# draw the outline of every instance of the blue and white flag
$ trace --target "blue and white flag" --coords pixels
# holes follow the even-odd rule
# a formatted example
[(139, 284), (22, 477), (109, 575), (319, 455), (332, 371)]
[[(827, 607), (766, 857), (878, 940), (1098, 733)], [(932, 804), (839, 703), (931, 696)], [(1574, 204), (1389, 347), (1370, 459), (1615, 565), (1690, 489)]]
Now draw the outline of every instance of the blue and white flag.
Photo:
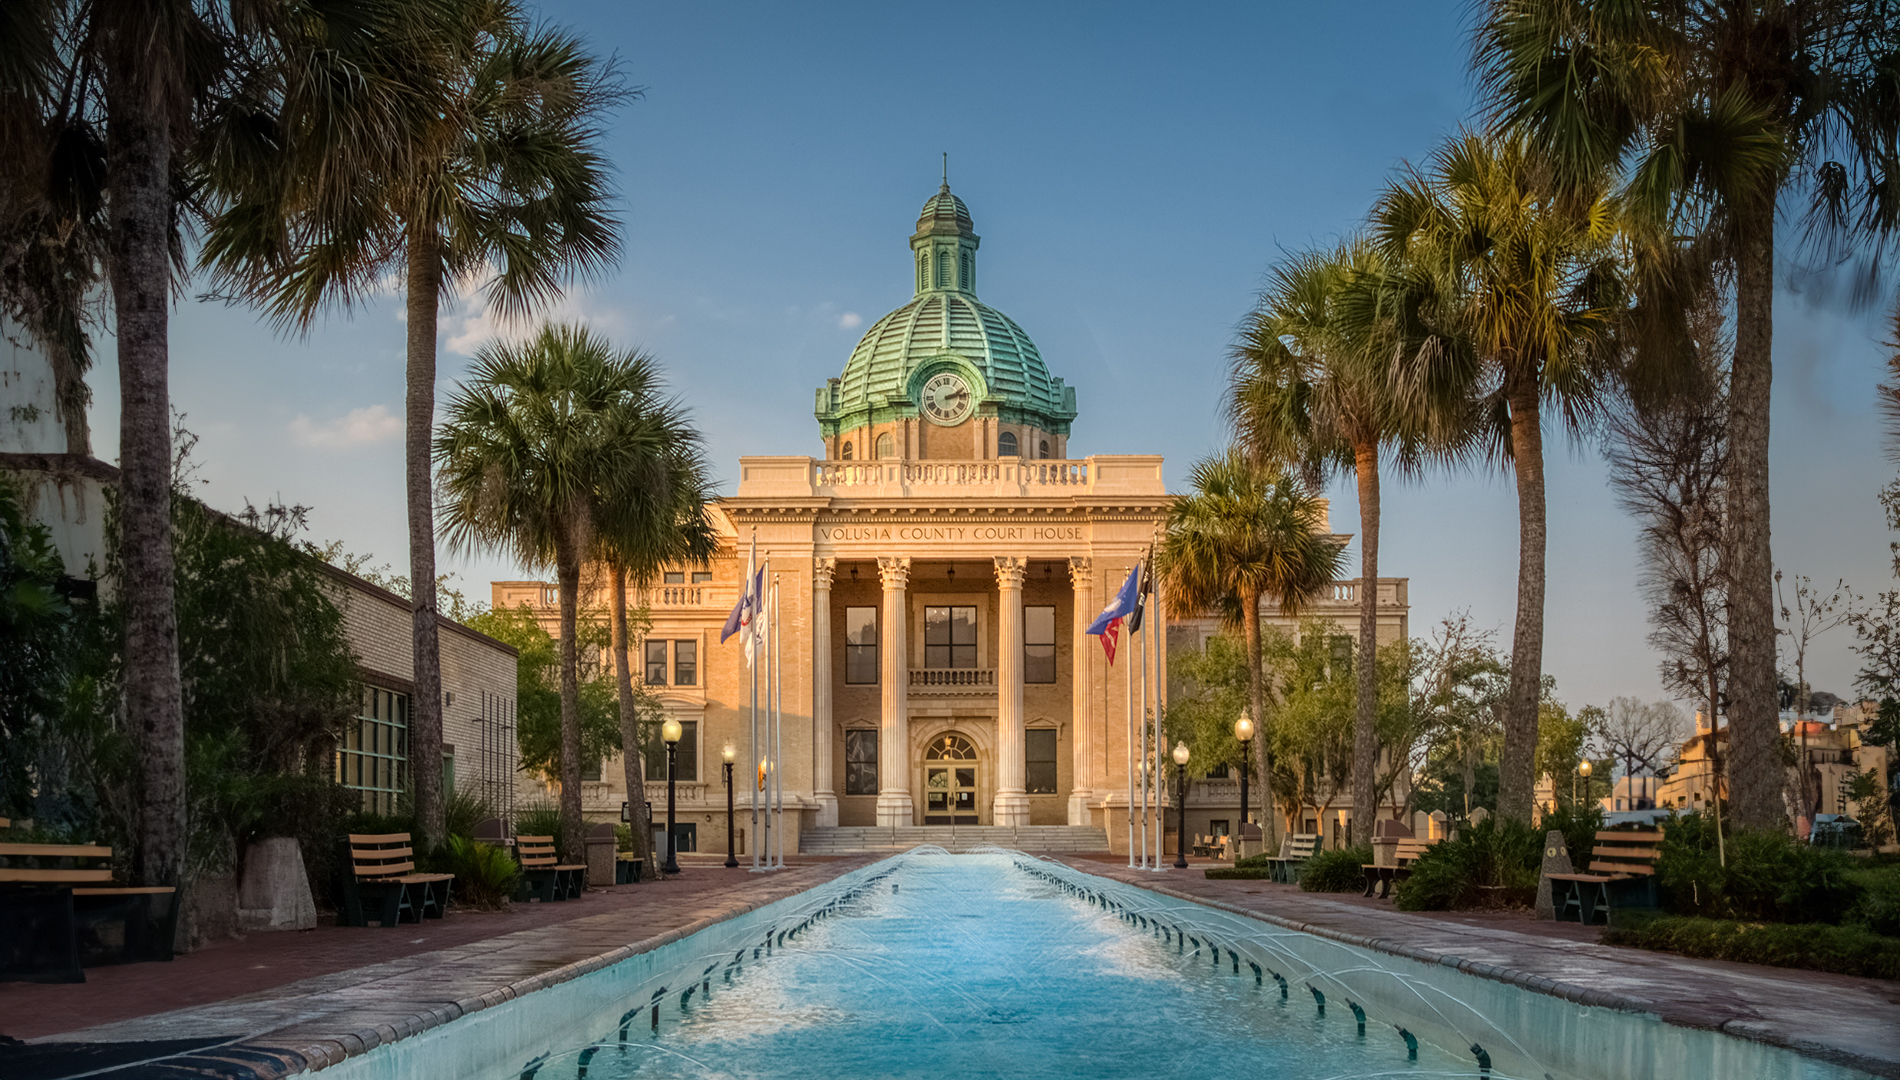
[(1128, 577), (1116, 595), (1087, 629), (1086, 633), (1100, 638), (1109, 663), (1114, 663), (1117, 641), (1122, 625), (1132, 618), (1139, 618), (1141, 599), (1140, 589), (1142, 565), (1138, 563), (1130, 572)]
[(741, 596), (729, 616), (723, 628), (720, 640), (722, 644), (736, 634), (742, 634), (742, 644), (747, 665), (752, 666), (764, 626), (764, 609), (763, 570), (757, 566), (756, 543), (749, 558)]

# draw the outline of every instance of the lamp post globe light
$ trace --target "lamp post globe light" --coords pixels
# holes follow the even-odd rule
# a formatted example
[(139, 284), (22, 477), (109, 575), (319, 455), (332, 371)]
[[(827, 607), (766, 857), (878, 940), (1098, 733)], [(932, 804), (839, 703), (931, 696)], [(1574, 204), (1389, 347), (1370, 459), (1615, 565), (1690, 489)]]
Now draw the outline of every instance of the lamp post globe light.
[(1177, 787), (1178, 791), (1177, 812), (1177, 857), (1173, 866), (1178, 869), (1185, 869), (1188, 865), (1185, 856), (1185, 803), (1187, 792), (1185, 769), (1191, 753), (1183, 741), (1178, 741), (1172, 753), (1177, 767)]
[(663, 724), (661, 734), (667, 753), (667, 806), (665, 856), (662, 872), (668, 874), (676, 874), (680, 871), (676, 858), (675, 817), (676, 809), (677, 749), (683, 734), (682, 725), (670, 716)]
[(1587, 758), (1580, 762), (1577, 768), (1577, 772), (1584, 782), (1584, 802), (1588, 803), (1590, 796), (1590, 778), (1593, 771), (1592, 764)]
[(727, 829), (727, 840), (728, 856), (724, 863), (726, 868), (736, 868), (739, 864), (736, 855), (736, 847), (734, 841), (734, 796), (733, 773), (736, 756), (736, 747), (728, 741), (722, 750), (724, 777), (727, 793), (728, 812)]
[(1242, 760), (1239, 767), (1240, 775), (1240, 828), (1236, 833), (1235, 840), (1236, 846), (1244, 836), (1245, 828), (1249, 821), (1249, 809), (1248, 784), (1251, 764), (1250, 743), (1255, 734), (1253, 722), (1248, 711), (1244, 708), (1234, 726), (1234, 734), (1242, 749)]

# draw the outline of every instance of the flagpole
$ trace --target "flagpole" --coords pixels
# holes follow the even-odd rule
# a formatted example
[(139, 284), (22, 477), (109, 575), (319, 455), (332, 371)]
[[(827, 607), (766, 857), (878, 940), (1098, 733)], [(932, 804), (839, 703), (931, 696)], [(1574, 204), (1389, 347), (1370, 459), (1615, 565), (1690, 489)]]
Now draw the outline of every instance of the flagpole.
[(1141, 820), (1140, 839), (1141, 855), (1140, 866), (1146, 870), (1149, 864), (1150, 821), (1149, 729), (1146, 707), (1147, 701), (1146, 650), (1147, 632), (1141, 606), (1144, 599), (1138, 583), (1137, 590), (1137, 621), (1141, 622), (1141, 642), (1138, 649), (1132, 632), (1129, 639), (1130, 659), (1136, 661), (1140, 671), (1139, 686), (1135, 713), (1139, 727), (1138, 745), (1139, 751), (1138, 761), (1140, 769)]
[[(1157, 575), (1153, 580), (1152, 617), (1144, 622), (1144, 627), (1158, 627), (1164, 638), (1155, 642), (1153, 653), (1153, 681), (1151, 695), (1157, 749), (1155, 771), (1157, 798), (1157, 814), (1155, 824), (1157, 856), (1155, 870), (1166, 870), (1161, 854), (1165, 847), (1165, 815), (1159, 811), (1160, 804), (1159, 793), (1164, 790), (1165, 778), (1166, 739), (1163, 730), (1162, 698), (1165, 685), (1161, 669), (1162, 648), (1165, 644), (1166, 622), (1162, 602), (1161, 579)], [(1182, 797), (1185, 803), (1185, 792)]]
[(772, 614), (769, 626), (772, 637), (773, 704), (773, 755), (775, 762), (772, 774), (775, 807), (777, 868), (784, 869), (784, 809), (783, 786), (782, 709), (782, 641), (778, 622), (780, 614), (780, 574), (773, 572)]
[(1124, 665), (1125, 683), (1125, 710), (1127, 717), (1128, 797), (1127, 814), (1127, 833), (1129, 868), (1136, 868), (1135, 822), (1136, 776), (1136, 755), (1135, 740), (1136, 736), (1133, 694), (1133, 676), (1132, 665)]
[[(751, 684), (750, 730), (750, 746), (751, 766), (748, 777), (749, 781), (755, 778), (759, 765), (758, 696), (758, 667), (755, 656), (748, 659)], [(755, 784), (749, 795), (751, 810), (751, 847), (752, 873), (761, 870), (759, 849), (761, 845), (759, 803)], [(750, 599), (756, 578), (756, 539), (757, 527), (752, 526), (751, 548), (742, 589), (742, 603)], [(756, 624), (748, 624), (743, 631), (748, 635), (746, 645), (756, 655)], [(756, 611), (752, 617), (756, 622)]]

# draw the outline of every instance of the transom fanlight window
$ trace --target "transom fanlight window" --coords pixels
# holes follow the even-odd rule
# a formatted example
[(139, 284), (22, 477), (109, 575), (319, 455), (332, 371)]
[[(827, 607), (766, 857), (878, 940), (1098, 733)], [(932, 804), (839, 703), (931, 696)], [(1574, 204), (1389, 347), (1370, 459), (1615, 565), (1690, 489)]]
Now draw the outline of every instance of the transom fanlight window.
[(842, 460), (848, 461), (853, 460), (853, 443), (848, 440), (842, 443), (840, 454)]
[(977, 760), (977, 753), (972, 743), (963, 736), (955, 734), (947, 734), (933, 740), (926, 749), (926, 758), (933, 760), (949, 760), (972, 761)]
[(877, 437), (877, 453), (871, 455), (881, 461), (888, 458), (897, 456), (896, 448), (897, 444), (891, 441), (891, 433), (887, 431)]
[(1015, 456), (1019, 454), (1018, 437), (1012, 432), (1005, 431), (1000, 434), (998, 440), (998, 456)]

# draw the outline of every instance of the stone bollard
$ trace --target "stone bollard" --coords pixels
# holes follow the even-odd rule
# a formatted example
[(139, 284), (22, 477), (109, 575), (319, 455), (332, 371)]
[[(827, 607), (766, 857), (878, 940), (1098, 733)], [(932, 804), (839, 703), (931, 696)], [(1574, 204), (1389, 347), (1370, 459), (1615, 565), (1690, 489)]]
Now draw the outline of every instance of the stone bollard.
[(1575, 872), (1567, 850), (1567, 845), (1563, 832), (1554, 830), (1547, 833), (1535, 907), (1535, 918), (1542, 920), (1556, 920), (1551, 874), (1567, 874)]
[(246, 931), (306, 930), (316, 927), (316, 912), (298, 840), (291, 837), (273, 837), (256, 841), (247, 846), (244, 870), (237, 903), (239, 929)]
[(1429, 816), (1429, 829), (1428, 838), (1432, 843), (1450, 838), (1450, 824), (1448, 815), (1443, 810), (1431, 812)]

